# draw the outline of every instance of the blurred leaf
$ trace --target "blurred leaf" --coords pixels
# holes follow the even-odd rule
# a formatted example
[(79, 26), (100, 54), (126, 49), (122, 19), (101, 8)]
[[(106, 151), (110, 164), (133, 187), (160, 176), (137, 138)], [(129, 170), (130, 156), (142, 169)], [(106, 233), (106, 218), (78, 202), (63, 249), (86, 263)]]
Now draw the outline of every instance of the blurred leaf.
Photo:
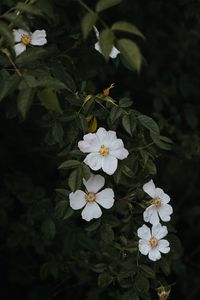
[(53, 239), (55, 236), (56, 232), (56, 228), (54, 223), (52, 219), (48, 219), (44, 220), (44, 221), (41, 226), (41, 230), (47, 239)]
[(6, 97), (7, 96), (13, 93), (17, 88), (21, 80), (21, 78), (16, 74), (14, 74), (10, 76), (5, 70), (1, 70), (0, 73), (0, 87), (1, 85), (0, 92), (0, 101)]
[(17, 65), (21, 66), (25, 66), (31, 64), (29, 63), (34, 63), (40, 59), (42, 59), (47, 55), (47, 51), (41, 47), (39, 48), (29, 48), (21, 54), (18, 57), (17, 55), (16, 61)]
[(21, 114), (23, 119), (25, 119), (27, 113), (29, 109), (33, 99), (35, 92), (32, 88), (28, 88), (27, 86), (27, 88), (20, 91), (17, 98), (17, 104), (18, 110), (19, 110)]
[(114, 41), (114, 36), (113, 32), (109, 29), (108, 28), (101, 31), (101, 32), (99, 36), (99, 41), (100, 47), (105, 58), (107, 61), (109, 58), (109, 56), (113, 47)]
[(97, 19), (97, 15), (94, 13), (90, 12), (86, 14), (83, 19), (81, 23), (83, 35), (84, 39), (86, 39), (90, 32), (93, 28), (93, 27), (96, 23)]
[(113, 277), (109, 274), (105, 272), (103, 273), (101, 273), (98, 278), (98, 285), (103, 288), (107, 287), (108, 286), (112, 283), (113, 279)]
[(141, 38), (145, 39), (144, 35), (141, 32), (136, 26), (130, 23), (122, 21), (121, 21), (114, 23), (111, 28), (114, 32), (115, 30), (118, 31), (123, 31), (134, 34), (141, 37)]
[(79, 167), (81, 163), (79, 161), (75, 160), (66, 160), (68, 161), (64, 161), (58, 168), (59, 169), (71, 169)]
[(16, 10), (17, 9), (25, 13), (27, 13), (33, 15), (41, 16), (42, 14), (41, 10), (29, 4), (21, 3), (23, 2), (18, 2), (16, 6)]
[(14, 38), (12, 32), (6, 23), (5, 23), (1, 21), (0, 22), (0, 36), (2, 36), (4, 38), (5, 42), (9, 44), (10, 47), (13, 47), (14, 45)]
[(23, 29), (28, 32), (30, 31), (30, 30), (27, 24), (25, 23), (20, 15), (16, 15), (15, 13), (6, 13), (5, 15), (4, 13), (4, 18), (14, 25), (16, 27), (21, 28), (19, 29)]
[(39, 98), (42, 105), (48, 110), (57, 112), (62, 113), (62, 110), (60, 106), (58, 98), (56, 94), (52, 89), (48, 88), (47, 88), (37, 92), (38, 98)]
[(82, 173), (80, 169), (75, 169), (77, 170), (72, 171), (68, 179), (68, 184), (71, 190), (74, 192), (79, 189), (80, 189), (80, 188), (82, 184)]
[(114, 6), (117, 5), (123, 1), (121, 0), (99, 0), (97, 4), (96, 5), (96, 10), (98, 13), (109, 8)]
[(139, 122), (146, 128), (151, 132), (157, 134), (161, 133), (160, 132), (159, 128), (157, 124), (152, 118), (145, 115), (139, 115), (138, 118)]
[(138, 47), (135, 43), (128, 39), (119, 39), (121, 40), (117, 40), (117, 46), (121, 54), (133, 70), (140, 71), (142, 62), (142, 57), (140, 51)]

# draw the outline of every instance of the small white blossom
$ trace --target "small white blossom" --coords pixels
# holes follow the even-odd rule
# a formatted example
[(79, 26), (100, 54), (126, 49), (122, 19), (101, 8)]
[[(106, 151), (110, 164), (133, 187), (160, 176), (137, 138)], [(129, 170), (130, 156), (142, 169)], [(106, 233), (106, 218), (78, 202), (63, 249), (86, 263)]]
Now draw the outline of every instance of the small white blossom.
[[(95, 43), (95, 48), (98, 52), (102, 54), (102, 53), (99, 42), (99, 32), (95, 26), (94, 27), (95, 33), (98, 41)], [(116, 58), (117, 56), (120, 52), (115, 46), (113, 46), (109, 55), (110, 58)]]
[(148, 255), (148, 258), (153, 261), (159, 260), (161, 257), (161, 253), (167, 254), (170, 250), (169, 243), (166, 239), (162, 239), (168, 234), (167, 226), (163, 226), (159, 223), (160, 224), (153, 225), (151, 231), (150, 228), (145, 225), (144, 225), (138, 229), (137, 234), (140, 239), (139, 242), (139, 251), (144, 255)]
[(108, 174), (108, 175), (112, 175), (116, 170), (118, 165), (118, 159), (123, 160), (128, 156), (128, 151), (124, 147), (123, 141), (116, 136), (116, 132), (112, 131), (107, 131), (103, 128), (99, 128), (96, 133), (91, 133), (84, 135), (83, 140), (78, 142), (78, 146), (80, 150), (84, 153), (90, 153), (86, 157), (84, 161), (91, 169), (96, 171), (102, 168), (104, 172)]
[(29, 45), (37, 46), (41, 46), (47, 43), (46, 36), (46, 31), (44, 30), (37, 30), (32, 33), (30, 32), (28, 32), (22, 29), (14, 29), (13, 31), (13, 35), (15, 43), (17, 43), (14, 47), (14, 49), (17, 57), (19, 55), (26, 50), (26, 46)]
[(170, 221), (171, 217), (170, 216), (173, 212), (172, 206), (167, 203), (170, 201), (170, 197), (161, 189), (160, 188), (156, 188), (154, 183), (152, 179), (150, 181), (143, 185), (143, 190), (152, 198), (151, 201), (151, 205), (145, 209), (144, 214), (143, 212), (144, 221), (146, 222), (150, 222), (151, 224), (155, 224), (159, 223), (159, 216), (162, 221), (166, 222)]
[(103, 187), (105, 183), (105, 178), (100, 175), (92, 175), (87, 182), (84, 178), (82, 183), (86, 186), (86, 191), (77, 190), (76, 192), (73, 192), (69, 194), (70, 204), (71, 208), (75, 210), (81, 209), (84, 207), (81, 214), (83, 219), (87, 221), (101, 217), (102, 213), (101, 208), (100, 209), (99, 205), (106, 209), (110, 209), (113, 206), (114, 202), (114, 193), (112, 189), (110, 188), (103, 189), (103, 190), (99, 192), (99, 190)]

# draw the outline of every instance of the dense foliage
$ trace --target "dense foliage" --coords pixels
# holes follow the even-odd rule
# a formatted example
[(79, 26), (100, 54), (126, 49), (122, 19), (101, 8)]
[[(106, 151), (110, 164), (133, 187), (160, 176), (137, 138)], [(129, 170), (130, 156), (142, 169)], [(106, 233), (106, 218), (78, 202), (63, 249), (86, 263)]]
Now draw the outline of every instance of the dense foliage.
[[(166, 299), (171, 288), (171, 298), (199, 299), (199, 242), (200, 224), (199, 220), (200, 208), (198, 204), (200, 172), (199, 167), (200, 147), (199, 124), (200, 109), (199, 100), (199, 31), (199, 1), (179, 0), (170, 2), (158, 0), (149, 1), (111, 0), (90, 1), (54, 0), (33, 0), (27, 1), (1, 0), (0, 7), (0, 118), (1, 127), (0, 168), (2, 173), (0, 185), (0, 233), (1, 281), (6, 298), (29, 299), (105, 299), (135, 300), (142, 299)], [(78, 142), (89, 132), (94, 132), (100, 127), (116, 131), (118, 137), (122, 139), (129, 152), (128, 158), (120, 161), (117, 171), (111, 176), (98, 171), (106, 180), (106, 186), (113, 189), (115, 194), (115, 204), (110, 210), (104, 210), (101, 218), (87, 222), (81, 218), (81, 210), (75, 211), (69, 206), (69, 194), (83, 188), (82, 179), (90, 178), (91, 170), (83, 161), (86, 155), (78, 149)], [(139, 253), (137, 230), (144, 222), (142, 215), (149, 199), (141, 187), (151, 178), (171, 196), (174, 209), (172, 222), (166, 223), (171, 251), (155, 263)], [(12, 30), (19, 28), (29, 31), (45, 30), (47, 34), (47, 44), (42, 46), (27, 46), (26, 51), (16, 57)], [(98, 28), (102, 54), (95, 50), (96, 37), (93, 25)], [(115, 59), (108, 58), (113, 45), (121, 52)]]

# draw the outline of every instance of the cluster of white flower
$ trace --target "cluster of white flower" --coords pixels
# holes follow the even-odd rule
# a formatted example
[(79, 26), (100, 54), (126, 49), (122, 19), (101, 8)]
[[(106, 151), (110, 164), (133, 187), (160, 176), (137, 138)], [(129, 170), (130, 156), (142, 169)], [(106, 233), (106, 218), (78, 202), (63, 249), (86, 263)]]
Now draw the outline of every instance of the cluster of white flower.
[[(112, 131), (107, 131), (103, 128), (99, 128), (96, 133), (91, 133), (84, 135), (83, 140), (78, 142), (78, 146), (80, 150), (84, 153), (90, 153), (85, 157), (84, 163), (88, 165), (92, 170), (96, 171), (102, 169), (106, 174), (111, 175), (116, 171), (118, 164), (118, 159), (122, 160), (126, 158), (129, 153), (124, 147), (123, 141), (116, 136), (116, 132)], [(70, 201), (70, 205), (72, 209), (80, 209), (84, 207), (81, 215), (84, 220), (89, 221), (101, 217), (102, 212), (99, 206), (100, 205), (104, 208), (108, 209), (112, 207), (114, 203), (114, 192), (111, 188), (107, 188), (101, 191), (100, 191), (104, 185), (105, 181), (104, 177), (97, 175), (92, 175), (87, 182), (84, 178), (83, 183), (86, 188), (85, 192), (80, 190), (70, 193), (69, 197)]]
[(17, 57), (19, 55), (27, 49), (25, 48), (29, 45), (36, 46), (42, 46), (46, 44), (47, 42), (46, 35), (46, 31), (44, 30), (37, 30), (32, 33), (30, 32), (28, 32), (22, 29), (13, 29), (13, 34), (14, 40), (16, 44), (15, 44), (14, 49)]
[(139, 244), (139, 248), (140, 252), (144, 255), (148, 255), (149, 259), (153, 261), (159, 260), (161, 257), (161, 253), (167, 253), (170, 251), (169, 242), (165, 239), (163, 239), (168, 233), (167, 227), (160, 224), (160, 218), (163, 222), (167, 222), (171, 219), (170, 215), (172, 214), (173, 210), (171, 206), (167, 203), (170, 201), (170, 197), (161, 189), (155, 187), (153, 180), (151, 180), (145, 184), (144, 183), (143, 189), (151, 198), (150, 205), (145, 210), (143, 214), (144, 221), (153, 224), (151, 229), (145, 225), (139, 228), (137, 232), (139, 239), (140, 237)]

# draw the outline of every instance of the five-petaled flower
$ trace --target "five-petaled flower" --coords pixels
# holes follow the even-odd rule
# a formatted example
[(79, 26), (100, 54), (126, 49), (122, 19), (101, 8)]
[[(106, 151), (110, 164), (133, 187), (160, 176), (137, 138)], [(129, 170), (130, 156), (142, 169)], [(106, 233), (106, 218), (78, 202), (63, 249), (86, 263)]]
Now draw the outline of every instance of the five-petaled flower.
[(163, 226), (159, 223), (160, 224), (153, 225), (151, 231), (150, 228), (145, 225), (144, 225), (138, 229), (137, 234), (140, 239), (139, 242), (139, 251), (144, 255), (148, 255), (148, 258), (153, 261), (159, 260), (161, 257), (161, 253), (168, 253), (170, 250), (169, 243), (166, 239), (162, 239), (168, 234), (167, 226)]
[[(95, 26), (94, 27), (95, 33), (98, 41), (95, 43), (95, 48), (98, 52), (102, 54), (102, 51), (100, 47), (99, 40), (99, 32)], [(120, 52), (115, 46), (113, 46), (109, 55), (110, 58), (116, 58), (117, 56)]]
[(159, 216), (162, 221), (166, 222), (170, 221), (171, 217), (169, 216), (172, 214), (173, 210), (171, 206), (172, 205), (166, 204), (170, 201), (170, 197), (166, 194), (165, 194), (163, 190), (159, 188), (156, 188), (154, 183), (152, 179), (150, 181), (143, 185), (143, 190), (152, 198), (151, 201), (151, 205), (145, 209), (144, 214), (143, 212), (144, 221), (146, 222), (150, 222), (151, 224), (155, 224), (159, 223)]
[(98, 204), (100, 204), (103, 208), (108, 209), (109, 209), (113, 206), (114, 202), (114, 193), (112, 189), (111, 188), (107, 188), (100, 191), (104, 185), (105, 183), (105, 178), (100, 175), (93, 175), (93, 173), (87, 182), (84, 178), (83, 180), (83, 184), (84, 184), (86, 188), (86, 192), (79, 190), (75, 192), (70, 193), (69, 197), (70, 203), (71, 208), (75, 210), (81, 209), (84, 207), (81, 214), (83, 219), (87, 221), (101, 217), (102, 213), (101, 209)]
[(116, 136), (116, 132), (112, 131), (107, 131), (103, 128), (99, 128), (96, 133), (91, 133), (84, 135), (83, 140), (78, 142), (78, 146), (80, 150), (84, 153), (90, 153), (86, 157), (84, 161), (91, 169), (96, 171), (102, 168), (104, 172), (108, 174), (108, 175), (112, 175), (116, 170), (118, 165), (118, 159), (123, 160), (128, 156), (128, 151), (124, 147), (123, 141)]
[(14, 47), (14, 49), (17, 57), (19, 55), (26, 50), (26, 46), (30, 45), (37, 46), (41, 46), (47, 43), (46, 35), (46, 31), (44, 30), (37, 30), (32, 33), (30, 31), (30, 33), (22, 29), (17, 29), (19, 30), (14, 29), (13, 32), (14, 39), (15, 43), (17, 43)]

